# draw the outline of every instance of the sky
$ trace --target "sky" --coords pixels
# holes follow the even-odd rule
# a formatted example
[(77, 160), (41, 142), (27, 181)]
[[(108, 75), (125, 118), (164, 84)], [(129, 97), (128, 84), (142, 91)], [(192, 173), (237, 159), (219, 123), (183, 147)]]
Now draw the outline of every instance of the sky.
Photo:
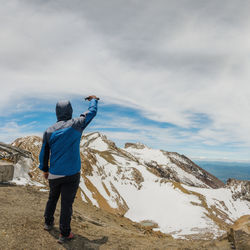
[(69, 1), (65, 0), (0, 0), (0, 84), (1, 88), (0, 109), (0, 141), (9, 143), (18, 137), (29, 135), (41, 135), (46, 128), (56, 122), (55, 105), (58, 100), (71, 100), (75, 117), (89, 108), (83, 97), (94, 94), (100, 97), (98, 115), (84, 132), (100, 131), (119, 146), (123, 146), (125, 142), (140, 142), (152, 147), (181, 153), (189, 157), (198, 158), (244, 160), (250, 160), (250, 33), (250, 1), (240, 0), (236, 1), (232, 0), (223, 1), (217, 0), (204, 1), (196, 0), (158, 0), (154, 1), (144, 0), (73, 0)]

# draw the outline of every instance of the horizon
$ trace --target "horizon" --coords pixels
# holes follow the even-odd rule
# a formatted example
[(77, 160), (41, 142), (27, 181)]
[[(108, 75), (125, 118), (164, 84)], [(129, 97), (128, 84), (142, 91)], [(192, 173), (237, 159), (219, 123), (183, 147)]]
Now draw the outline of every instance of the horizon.
[(153, 148), (177, 152), (190, 158), (227, 159), (234, 161), (250, 161), (250, 80), (248, 55), (250, 51), (249, 20), (250, 2), (242, 1), (241, 4), (232, 0), (225, 3), (218, 0), (207, 2), (197, 0), (181, 1), (160, 0), (155, 3), (148, 1), (86, 1), (72, 0), (69, 4), (67, 0), (27, 1), (3, 1), (0, 12), (2, 17), (0, 47), (1, 65), (0, 69), (1, 83), (0, 118), (0, 141), (9, 143), (18, 137), (32, 134), (41, 136), (45, 129), (55, 123), (55, 105), (58, 100), (67, 99), (71, 101), (75, 117), (87, 110), (88, 104), (83, 98), (93, 94), (100, 97), (99, 110), (96, 117), (85, 132), (98, 130), (120, 146), (126, 142), (140, 142)]

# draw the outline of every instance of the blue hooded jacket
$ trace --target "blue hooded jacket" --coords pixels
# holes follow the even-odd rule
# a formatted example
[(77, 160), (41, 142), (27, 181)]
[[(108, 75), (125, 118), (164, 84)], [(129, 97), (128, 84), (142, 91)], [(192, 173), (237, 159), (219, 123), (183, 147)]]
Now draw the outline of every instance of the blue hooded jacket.
[[(95, 116), (97, 112), (97, 105), (98, 101), (96, 99), (92, 99), (89, 104), (88, 111), (80, 115), (80, 117), (72, 119), (72, 114), (73, 112), (71, 104), (69, 101), (61, 101), (57, 103), (56, 108), (57, 122), (45, 131), (43, 137), (43, 142), (39, 158), (40, 164), (38, 168), (45, 172), (49, 172), (55, 175), (62, 175), (66, 176), (73, 175), (79, 172), (81, 168), (80, 151), (80, 142), (81, 136), (83, 131)], [(48, 165), (50, 160), (50, 166)]]

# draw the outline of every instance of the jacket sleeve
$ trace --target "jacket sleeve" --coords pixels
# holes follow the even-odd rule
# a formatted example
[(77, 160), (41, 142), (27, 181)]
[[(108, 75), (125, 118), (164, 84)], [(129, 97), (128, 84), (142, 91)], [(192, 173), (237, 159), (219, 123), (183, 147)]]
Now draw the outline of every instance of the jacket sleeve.
[(84, 112), (86, 113), (81, 114), (79, 118), (76, 118), (76, 122), (75, 126), (76, 128), (81, 130), (82, 131), (84, 130), (96, 115), (97, 111), (97, 107), (98, 101), (99, 100), (93, 99), (89, 102), (89, 106), (88, 111)]
[(48, 162), (49, 162), (50, 153), (50, 149), (49, 144), (47, 140), (47, 133), (45, 132), (43, 136), (43, 141), (42, 146), (39, 157), (40, 164), (39, 165), (39, 169), (45, 172), (48, 172), (49, 170)]

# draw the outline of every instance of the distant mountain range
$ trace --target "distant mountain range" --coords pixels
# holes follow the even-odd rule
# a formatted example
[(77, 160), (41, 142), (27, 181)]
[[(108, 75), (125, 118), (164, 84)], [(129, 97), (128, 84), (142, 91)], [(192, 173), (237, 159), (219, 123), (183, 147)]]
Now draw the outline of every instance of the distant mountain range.
[(235, 159), (221, 158), (214, 158), (198, 157), (191, 157), (190, 156), (191, 160), (195, 161), (199, 161), (214, 162), (226, 162), (239, 163), (237, 162), (242, 163), (250, 163), (250, 160), (245, 159), (247, 160), (242, 159), (244, 160)]
[[(250, 214), (250, 182), (231, 180), (226, 185), (214, 176), (201, 168), (185, 156), (174, 152), (152, 149), (143, 144), (126, 143), (124, 148), (119, 148), (104, 135), (96, 132), (84, 135), (81, 140), (80, 151), (82, 163), (81, 180), (78, 198), (112, 213), (127, 217), (144, 225), (150, 225), (155, 231), (159, 230), (175, 237), (190, 238), (212, 238), (223, 234), (230, 224), (242, 215)], [(32, 160), (26, 164), (31, 164), (28, 174), (25, 178), (37, 183), (46, 184), (38, 167), (38, 158), (42, 142), (41, 138), (35, 135), (16, 139), (11, 145), (32, 152)], [(15, 181), (19, 180), (17, 175)]]

